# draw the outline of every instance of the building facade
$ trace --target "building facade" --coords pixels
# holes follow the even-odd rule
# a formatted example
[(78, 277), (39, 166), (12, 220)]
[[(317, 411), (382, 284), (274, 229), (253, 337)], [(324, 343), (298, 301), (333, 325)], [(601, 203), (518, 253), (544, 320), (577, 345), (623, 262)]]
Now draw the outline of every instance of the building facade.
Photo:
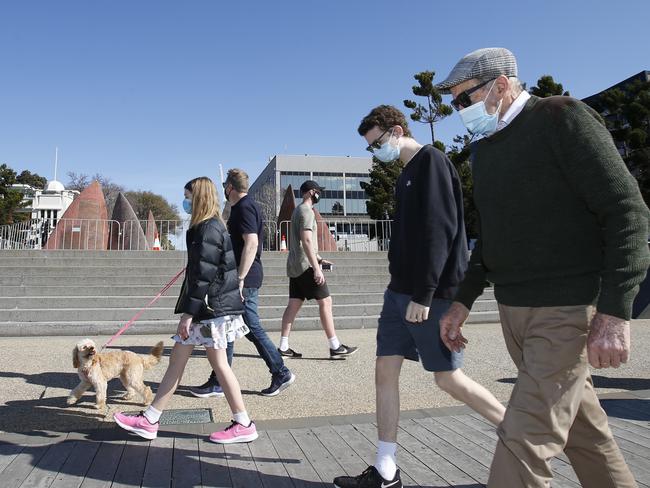
[(291, 185), (296, 200), (300, 200), (299, 186), (306, 180), (314, 180), (325, 189), (321, 195), (321, 199), (316, 207), (325, 218), (332, 219), (344, 218), (348, 220), (357, 220), (368, 219), (366, 207), (367, 196), (361, 186), (361, 182), (368, 182), (372, 161), (371, 157), (341, 157), (302, 155), (275, 155), (251, 186), (249, 193), (263, 209), (265, 220), (276, 220), (285, 191)]

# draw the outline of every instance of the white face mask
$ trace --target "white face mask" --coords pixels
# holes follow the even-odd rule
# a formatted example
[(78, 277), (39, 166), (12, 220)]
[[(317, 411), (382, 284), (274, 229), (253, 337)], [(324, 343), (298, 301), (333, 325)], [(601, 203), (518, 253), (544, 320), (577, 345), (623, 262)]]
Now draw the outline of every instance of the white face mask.
[(391, 144), (391, 141), (394, 137), (392, 131), (390, 136), (386, 142), (382, 144), (380, 148), (374, 151), (374, 156), (381, 161), (387, 163), (398, 159), (400, 155), (399, 138), (396, 138), (395, 144)]
[(489, 114), (485, 106), (485, 102), (495, 84), (495, 79), (492, 86), (483, 100), (461, 110), (458, 113), (464, 125), (472, 134), (481, 135), (489, 135), (495, 132), (497, 128), (500, 108), (503, 101), (501, 99), (494, 114)]

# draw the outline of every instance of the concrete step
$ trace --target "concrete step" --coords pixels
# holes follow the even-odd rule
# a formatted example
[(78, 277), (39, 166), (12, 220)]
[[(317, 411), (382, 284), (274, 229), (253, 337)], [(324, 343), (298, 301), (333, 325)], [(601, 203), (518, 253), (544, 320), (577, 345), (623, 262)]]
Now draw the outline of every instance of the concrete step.
[[(47, 321), (39, 322), (0, 322), (0, 336), (6, 337), (25, 336), (92, 336), (101, 335), (110, 336), (117, 332), (123, 324), (113, 321), (71, 321), (66, 323)], [(178, 320), (143, 320), (137, 322), (124, 333), (126, 334), (175, 334)], [(344, 316), (335, 318), (335, 325), (337, 329), (377, 328), (378, 316)], [(473, 312), (468, 319), (468, 324), (483, 324), (499, 322), (498, 312)], [(293, 327), (298, 330), (321, 330), (319, 317), (311, 317), (299, 316)], [(264, 328), (270, 332), (279, 332), (281, 328), (281, 318), (262, 320)], [(277, 341), (277, 336), (271, 338)]]
[[(166, 259), (157, 259), (138, 257), (112, 258), (111, 257), (91, 258), (39, 257), (0, 257), (0, 275), (6, 267), (30, 267), (39, 266), (58, 267), (62, 266), (81, 267), (109, 266), (114, 267), (181, 267), (185, 265), (188, 258), (185, 255)], [(346, 266), (353, 264), (357, 266), (388, 266), (387, 258), (383, 257), (377, 258), (367, 258), (344, 255), (331, 258), (335, 265)], [(286, 268), (286, 253), (278, 257), (264, 257), (262, 261), (265, 267), (281, 267), (283, 272)]]
[[(110, 286), (102, 285), (82, 286), (60, 285), (0, 286), (0, 297), (47, 297), (56, 297), (75, 296), (79, 297), (122, 296), (132, 296), (153, 297), (159, 292), (162, 286), (161, 284), (151, 285), (135, 285), (125, 284)], [(332, 294), (349, 293), (383, 293), (386, 288), (386, 283), (358, 283), (338, 284), (329, 282), (328, 286)], [(288, 296), (288, 282), (277, 284), (264, 284), (260, 291), (260, 295), (281, 295)], [(181, 286), (178, 282), (167, 291), (168, 296), (178, 296)]]
[[(0, 259), (14, 257), (56, 257), (69, 259), (72, 258), (95, 259), (100, 258), (134, 258), (163, 259), (186, 259), (187, 255), (186, 251), (102, 251), (56, 250), (0, 250)], [(380, 258), (387, 259), (387, 252), (383, 251), (375, 251), (371, 252), (326, 252), (320, 253), (322, 257), (343, 258), (350, 256), (356, 259), (367, 258)], [(288, 252), (272, 251), (264, 251), (262, 254), (262, 261), (269, 258), (282, 259), (286, 260)]]
[[(166, 265), (150, 267), (141, 266), (131, 267), (126, 265), (122, 266), (12, 266), (0, 267), (0, 276), (7, 277), (27, 277), (36, 276), (40, 277), (57, 276), (70, 278), (92, 276), (102, 277), (121, 276), (141, 276), (146, 275), (163, 277), (176, 275), (185, 266), (170, 266)], [(388, 267), (384, 265), (377, 266), (354, 263), (343, 267), (336, 267), (332, 272), (328, 272), (327, 277), (339, 274), (352, 275), (388, 275)], [(282, 266), (269, 266), (264, 269), (265, 276), (286, 277), (286, 266)]]
[[(0, 286), (31, 286), (38, 285), (53, 286), (67, 283), (73, 286), (100, 286), (149, 285), (153, 287), (158, 286), (158, 289), (162, 288), (176, 273), (137, 275), (123, 276), (118, 273), (112, 275), (102, 276), (82, 276), (72, 277), (68, 275), (28, 276), (0, 276)], [(333, 272), (326, 275), (327, 283), (332, 284), (379, 283), (387, 285), (389, 278), (388, 274), (362, 274), (354, 275), (343, 273)], [(265, 285), (273, 285), (286, 284), (288, 292), (289, 279), (285, 276), (266, 276), (264, 280)]]
[[(100, 321), (112, 321), (125, 322), (132, 318), (148, 302), (144, 301), (138, 307), (104, 307), (92, 300), (92, 307), (80, 308), (40, 308), (10, 309), (1, 310), (3, 321), (12, 322), (66, 322), (95, 320)], [(334, 300), (333, 309), (334, 317), (379, 315), (382, 308), (382, 300), (370, 303), (340, 303)], [(173, 306), (176, 300), (169, 300), (170, 306), (161, 306), (157, 303), (142, 314), (142, 320), (166, 320), (173, 315)], [(264, 320), (269, 320), (282, 317), (287, 301), (276, 304), (258, 306), (259, 316)], [(473, 310), (478, 313), (496, 311), (496, 302), (489, 300), (476, 301)], [(319, 309), (317, 304), (312, 301), (303, 305), (299, 315), (305, 317), (319, 317)], [(380, 298), (379, 294), (374, 298)]]
[[(0, 297), (0, 310), (23, 309), (70, 309), (101, 308), (136, 308), (145, 306), (152, 298), (152, 296), (140, 296), (98, 295), (96, 296), (67, 296), (45, 297)], [(332, 294), (334, 303), (341, 304), (370, 303), (380, 303), (383, 299), (383, 291), (374, 293), (350, 293)], [(271, 295), (260, 295), (258, 305), (263, 306), (286, 306), (288, 299), (288, 292), (283, 294)], [(180, 287), (175, 294), (169, 293), (158, 300), (155, 305), (159, 307), (174, 308)]]

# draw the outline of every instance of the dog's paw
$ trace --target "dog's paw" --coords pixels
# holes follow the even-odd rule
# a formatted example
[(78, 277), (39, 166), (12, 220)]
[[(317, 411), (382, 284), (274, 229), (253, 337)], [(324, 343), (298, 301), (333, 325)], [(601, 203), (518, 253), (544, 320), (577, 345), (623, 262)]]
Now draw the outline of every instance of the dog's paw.
[(69, 396), (66, 400), (66, 404), (69, 405), (74, 405), (78, 400), (77, 398), (73, 396)]
[(97, 410), (104, 411), (108, 408), (107, 407), (106, 403), (99, 403), (95, 405), (95, 407)]

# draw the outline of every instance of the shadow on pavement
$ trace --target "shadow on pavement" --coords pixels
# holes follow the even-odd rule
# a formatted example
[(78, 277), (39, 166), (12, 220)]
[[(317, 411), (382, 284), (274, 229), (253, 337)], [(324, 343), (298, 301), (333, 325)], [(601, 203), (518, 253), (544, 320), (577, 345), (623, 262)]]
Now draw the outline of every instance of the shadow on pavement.
[(650, 421), (650, 400), (644, 399), (602, 399), (600, 402), (603, 409), (607, 412), (608, 416), (622, 419), (642, 421)]
[[(650, 379), (646, 378), (620, 378), (608, 377), (597, 375), (592, 375), (592, 378), (595, 388), (603, 388), (622, 389), (632, 391), (643, 390), (650, 389)], [(498, 382), (512, 384), (516, 383), (517, 378), (502, 378), (497, 380)]]

